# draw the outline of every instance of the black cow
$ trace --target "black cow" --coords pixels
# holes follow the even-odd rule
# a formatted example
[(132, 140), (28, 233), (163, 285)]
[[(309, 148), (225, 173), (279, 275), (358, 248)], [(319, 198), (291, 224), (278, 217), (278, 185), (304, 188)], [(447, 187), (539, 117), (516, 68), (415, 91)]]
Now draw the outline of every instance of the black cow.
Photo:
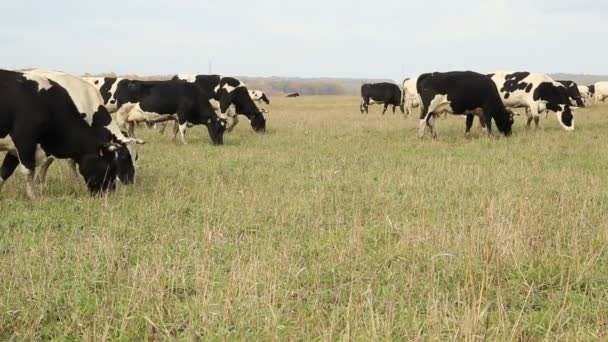
[(223, 137), (226, 127), (226, 121), (218, 117), (210, 103), (210, 96), (196, 85), (177, 80), (163, 81), (136, 81), (124, 79), (118, 83), (115, 95), (117, 106), (116, 120), (121, 129), (126, 130), (130, 136), (134, 136), (134, 124), (140, 122), (145, 122), (150, 124), (168, 121), (177, 121), (174, 131), (174, 139), (178, 129), (181, 134), (182, 143), (186, 144), (185, 134), (188, 127), (194, 125), (206, 125), (213, 144), (223, 144)]
[[(27, 196), (34, 199), (37, 191), (34, 182), (35, 169), (50, 157), (62, 159), (72, 159), (78, 166), (78, 170), (83, 177), (91, 194), (107, 193), (114, 190), (118, 170), (116, 160), (118, 156), (116, 151), (120, 149), (120, 145), (113, 143), (108, 135), (102, 135), (99, 129), (90, 125), (86, 120), (86, 114), (81, 112), (66, 89), (40, 72), (27, 72), (23, 73), (0, 70), (0, 140), (4, 150), (8, 151), (0, 168), (0, 187), (13, 173), (19, 164), (26, 179)], [(94, 115), (92, 119), (103, 121), (109, 117), (109, 113), (107, 117), (103, 115)]]
[(585, 105), (581, 94), (579, 90), (578, 86), (575, 82), (566, 80), (558, 80), (557, 82), (561, 84), (566, 88), (566, 92), (568, 96), (571, 100), (573, 105), (575, 105), (579, 107), (585, 107)]
[(402, 90), (395, 84), (383, 82), (384, 83), (366, 84), (361, 85), (361, 100), (360, 109), (361, 113), (368, 113), (368, 108), (370, 104), (384, 104), (382, 115), (384, 115), (389, 105), (392, 105), (393, 113), (394, 115), (396, 107), (400, 107), (401, 112), (404, 114), (404, 105), (401, 100), (402, 96)]
[(286, 95), (287, 98), (295, 98), (300, 96), (301, 95), (297, 92), (293, 93), (291, 93)]
[(469, 71), (456, 72), (439, 73), (439, 72), (424, 74), (419, 77), (417, 83), (417, 89), (421, 97), (422, 105), (418, 138), (423, 138), (426, 128), (430, 128), (432, 136), (436, 138), (434, 123), (436, 117), (444, 113), (460, 115), (466, 115), (466, 132), (468, 136), (475, 115), (478, 117), (490, 135), (492, 131), (491, 123), (493, 118), (499, 131), (506, 136), (510, 135), (513, 122), (513, 114), (505, 108), (500, 98), (498, 91), (490, 78), (484, 75)]

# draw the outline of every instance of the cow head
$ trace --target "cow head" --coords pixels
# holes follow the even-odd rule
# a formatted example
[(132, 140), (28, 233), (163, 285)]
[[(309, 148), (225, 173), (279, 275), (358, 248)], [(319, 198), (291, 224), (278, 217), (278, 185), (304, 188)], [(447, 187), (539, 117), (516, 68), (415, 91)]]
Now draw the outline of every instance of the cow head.
[(253, 115), (253, 116), (249, 117), (250, 123), (255, 132), (261, 133), (265, 133), (266, 131), (266, 120), (265, 116), (262, 112), (258, 112)]
[(116, 144), (109, 143), (98, 146), (98, 152), (86, 154), (79, 163), (79, 170), (85, 181), (91, 195), (97, 195), (111, 192), (115, 190), (117, 173), (117, 169), (115, 161), (116, 157), (116, 151), (121, 147)]
[(262, 101), (268, 105), (270, 104), (270, 102), (268, 98), (265, 93), (262, 93), (262, 97), (261, 95), (260, 100)]
[(568, 105), (547, 105), (547, 108), (555, 113), (558, 120), (562, 126), (566, 131), (574, 131), (574, 121), (573, 108)]
[(245, 115), (249, 120), (252, 127), (256, 132), (261, 133), (266, 132), (266, 119), (264, 115), (254, 103), (245, 87), (238, 87), (230, 91), (223, 88), (218, 90), (218, 94), (220, 98), (220, 110), (222, 114), (226, 113), (231, 104), (235, 106), (236, 115), (237, 114)]
[(208, 119), (206, 125), (208, 129), (208, 132), (212, 141), (214, 145), (223, 145), (223, 137), (226, 130), (227, 122), (226, 120), (221, 118), (216, 117), (214, 118)]
[(512, 127), (514, 123), (514, 119), (515, 113), (503, 107), (498, 115), (494, 115), (494, 120), (499, 131), (506, 136), (510, 136), (512, 132)]
[(117, 170), (117, 176), (121, 183), (126, 184), (133, 184), (134, 182), (135, 174), (134, 161), (138, 156), (131, 154), (128, 148), (124, 146), (120, 146), (116, 152), (115, 162)]

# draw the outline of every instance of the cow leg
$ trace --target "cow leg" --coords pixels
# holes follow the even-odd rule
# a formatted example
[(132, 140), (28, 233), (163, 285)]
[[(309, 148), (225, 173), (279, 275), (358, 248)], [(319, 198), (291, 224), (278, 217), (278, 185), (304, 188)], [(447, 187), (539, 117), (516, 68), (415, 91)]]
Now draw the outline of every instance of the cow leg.
[[(535, 125), (535, 129), (538, 130), (539, 126), (539, 121), (540, 117), (539, 116), (535, 116), (534, 119)], [(547, 111), (547, 115), (548, 117), (548, 113)]]
[(533, 121), (532, 113), (530, 107), (526, 107), (525, 109), (525, 113), (527, 117), (526, 129), (529, 129), (531, 125), (532, 119)]
[[(181, 137), (182, 143), (185, 145), (187, 145), (187, 142), (185, 137), (187, 128), (187, 122), (182, 123), (184, 124), (179, 124), (179, 129)], [(176, 125), (177, 127), (177, 123), (176, 121)]]
[(68, 162), (68, 167), (70, 174), (71, 178), (75, 179), (75, 180), (79, 178), (79, 175), (76, 162), (74, 160), (70, 159), (68, 159), (67, 164)]
[(466, 117), (466, 127), (465, 136), (466, 138), (470, 138), (471, 136), (470, 130), (471, 130), (474, 120), (475, 116), (472, 114), (467, 114)]
[(7, 153), (0, 168), (0, 192), (3, 185), (10, 177), (12, 175), (19, 164), (19, 159), (15, 156)]
[(364, 106), (365, 102), (364, 98), (362, 96), (360, 104), (360, 113), (363, 114), (364, 114), (365, 110)]
[(34, 179), (35, 177), (37, 144), (34, 138), (38, 136), (35, 131), (24, 131), (22, 135), (13, 136), (13, 141), (18, 152), (19, 161), (21, 165), (20, 169), (26, 180), (26, 194), (31, 200), (35, 200), (37, 192)]
[(133, 122), (128, 122), (127, 125), (127, 135), (132, 138), (135, 138), (134, 129), (135, 131), (135, 123)]
[(396, 112), (396, 106), (394, 105), (392, 105), (392, 108), (393, 116)]
[(484, 115), (479, 117), (480, 120), (480, 124), (484, 130), (485, 130), (488, 137), (489, 137), (493, 136), (492, 127), (492, 121), (491, 117), (487, 115)]
[(40, 166), (38, 175), (36, 178), (36, 183), (39, 184), (44, 184), (46, 181), (46, 177), (48, 169), (53, 162), (54, 162), (54, 158), (49, 157)]
[(437, 138), (437, 133), (435, 127), (435, 125), (436, 115), (433, 114), (432, 113), (428, 119), (427, 123), (431, 133), (432, 138), (435, 139)]
[(234, 128), (238, 123), (238, 115), (233, 115), (235, 116), (231, 116), (231, 120), (232, 119), (230, 124), (226, 129), (226, 130), (228, 133), (232, 132)]
[(420, 118), (419, 125), (418, 138), (423, 140), (426, 129), (427, 123), (428, 116), (433, 114), (431, 113), (427, 113), (426, 115), (424, 114), (427, 110), (427, 108), (423, 105), (421, 108)]
[(528, 117), (528, 127), (529, 127), (532, 120), (532, 118), (535, 122), (535, 128), (538, 129), (539, 125), (539, 120), (540, 116), (538, 107), (535, 105), (534, 105), (530, 107), (530, 113)]
[(166, 128), (168, 123), (166, 122), (161, 123), (157, 124), (160, 126), (159, 130), (159, 134), (162, 135), (164, 135), (165, 131)]
[(172, 135), (173, 133), (171, 141), (175, 144), (176, 143), (177, 135), (179, 131), (179, 125), (177, 121), (175, 121), (173, 126)]
[(389, 104), (387, 102), (384, 106), (384, 108), (382, 114), (383, 115), (384, 115), (388, 108)]

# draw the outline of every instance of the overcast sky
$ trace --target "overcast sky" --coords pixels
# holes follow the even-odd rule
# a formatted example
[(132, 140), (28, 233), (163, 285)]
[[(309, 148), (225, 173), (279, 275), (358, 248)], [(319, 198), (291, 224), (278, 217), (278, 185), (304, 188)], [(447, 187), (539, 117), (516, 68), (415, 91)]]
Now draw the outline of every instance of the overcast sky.
[(213, 72), (225, 75), (268, 76), (399, 78), (430, 71), (469, 70), (484, 72), (496, 70), (521, 70), (597, 74), (608, 74), (608, 0), (383, 0), (373, 1), (341, 0), (269, 1), (213, 0), (162, 1), (158, 0), (50, 1), (27, 0), (13, 1), (1, 0), (0, 57), (4, 68), (38, 67), (76, 73), (114, 72), (145, 75), (183, 73), (208, 73), (210, 61)]

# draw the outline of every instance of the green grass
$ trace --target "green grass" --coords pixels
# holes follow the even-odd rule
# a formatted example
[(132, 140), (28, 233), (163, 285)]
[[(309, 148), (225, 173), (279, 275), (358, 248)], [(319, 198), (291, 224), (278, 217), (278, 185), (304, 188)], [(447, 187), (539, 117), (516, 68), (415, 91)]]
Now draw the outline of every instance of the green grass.
[(0, 198), (0, 340), (56, 339), (61, 340), (221, 339), (236, 340), (414, 340), (604, 340), (608, 338), (608, 107), (596, 107), (578, 111), (576, 132), (565, 133), (554, 118), (540, 120), (543, 130), (527, 132), (519, 117), (512, 138), (488, 139), (475, 131), (473, 140), (464, 139), (464, 119), (453, 117), (438, 122), (439, 140), (416, 140), (417, 120), (390, 114), (381, 117), (376, 106), (368, 116), (359, 115), (356, 97), (307, 97), (295, 99), (273, 99), (267, 135), (256, 135), (244, 119), (222, 147), (212, 147), (205, 129), (190, 129), (188, 146), (172, 145), (167, 137), (141, 127), (138, 134), (149, 142), (141, 150), (136, 183), (105, 199), (89, 198), (82, 181), (71, 179), (64, 162), (52, 166), (42, 200), (30, 202), (20, 173), (6, 183)]

